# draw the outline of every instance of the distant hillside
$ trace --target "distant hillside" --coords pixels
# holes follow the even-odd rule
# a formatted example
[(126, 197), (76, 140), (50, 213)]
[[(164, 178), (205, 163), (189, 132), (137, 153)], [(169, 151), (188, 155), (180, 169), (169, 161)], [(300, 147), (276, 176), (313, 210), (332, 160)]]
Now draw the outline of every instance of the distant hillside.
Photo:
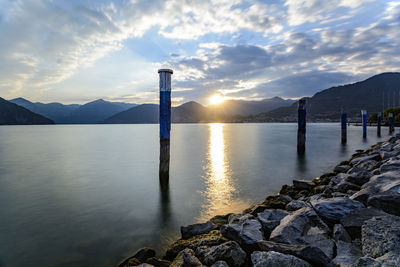
[(133, 123), (131, 124), (140, 123), (158, 123), (159, 119), (159, 106), (155, 104), (142, 104), (124, 111), (112, 116), (104, 121), (104, 123), (117, 124), (122, 124)]
[(25, 108), (18, 105), (5, 100), (0, 97), (0, 125), (21, 125), (44, 124), (53, 124), (55, 123), (51, 120), (38, 114), (32, 112)]
[[(360, 117), (360, 109), (366, 109), (369, 115), (383, 110), (383, 96), (385, 103), (385, 108), (388, 108), (389, 102), (392, 107), (394, 98), (394, 105), (400, 105), (400, 73), (383, 73), (374, 76), (363, 81), (346, 85), (333, 87), (322, 91), (307, 99), (307, 119), (311, 121), (326, 121), (339, 120), (340, 116), (341, 108), (345, 107), (350, 118), (355, 117)], [(241, 121), (254, 122), (292, 121), (297, 121), (297, 102), (288, 107), (283, 107), (255, 116), (249, 116)]]

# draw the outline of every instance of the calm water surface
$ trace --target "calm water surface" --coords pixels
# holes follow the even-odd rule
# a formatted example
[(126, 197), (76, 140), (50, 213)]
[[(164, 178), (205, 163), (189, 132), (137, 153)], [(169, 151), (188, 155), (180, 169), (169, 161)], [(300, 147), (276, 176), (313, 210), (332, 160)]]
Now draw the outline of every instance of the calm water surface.
[(205, 220), (214, 215), (240, 211), (252, 203), (262, 201), (267, 194), (279, 191), (282, 184), (291, 183), (291, 179), (311, 179), (330, 170), (340, 161), (346, 159), (357, 149), (366, 148), (382, 139), (377, 138), (375, 128), (369, 129), (367, 141), (361, 138), (361, 127), (348, 127), (348, 145), (340, 145), (340, 124), (308, 124), (306, 156), (299, 158), (296, 153), (296, 124), (174, 124), (172, 127), (170, 181), (168, 188), (160, 188), (158, 176), (159, 145), (158, 136), (158, 125), (66, 125), (44, 126), (0, 126), (0, 266), (113, 266), (142, 246), (152, 246), (162, 253), (163, 247), (179, 235), (179, 226)]

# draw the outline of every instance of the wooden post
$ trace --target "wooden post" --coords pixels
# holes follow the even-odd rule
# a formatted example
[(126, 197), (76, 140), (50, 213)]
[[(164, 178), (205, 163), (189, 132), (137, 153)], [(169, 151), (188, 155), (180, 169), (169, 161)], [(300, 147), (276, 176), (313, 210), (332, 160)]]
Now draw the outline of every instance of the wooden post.
[(305, 150), (306, 134), (306, 101), (305, 99), (301, 99), (298, 103), (298, 126), (297, 145), (297, 152), (300, 154), (304, 154)]
[(347, 114), (345, 108), (342, 108), (341, 117), (341, 140), (342, 144), (345, 144), (347, 141)]
[(367, 111), (365, 110), (361, 110), (362, 118), (363, 135), (363, 138), (366, 138), (367, 136)]
[(378, 112), (377, 121), (377, 136), (380, 137), (381, 135), (381, 129), (382, 113), (380, 112)]
[(393, 113), (389, 113), (389, 134), (392, 134), (394, 131), (394, 122)]
[(160, 112), (159, 120), (160, 126), (160, 155), (159, 174), (160, 182), (164, 183), (168, 183), (169, 176), (170, 154), (170, 140), (171, 118), (171, 75), (173, 71), (169, 69), (158, 69), (159, 77), (160, 99), (160, 104), (159, 108)]

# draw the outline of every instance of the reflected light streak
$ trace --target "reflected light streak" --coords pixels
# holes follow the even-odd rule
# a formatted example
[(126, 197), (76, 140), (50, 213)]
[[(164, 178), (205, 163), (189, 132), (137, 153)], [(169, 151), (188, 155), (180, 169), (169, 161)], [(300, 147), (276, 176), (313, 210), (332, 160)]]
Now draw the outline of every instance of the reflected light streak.
[(203, 193), (206, 202), (203, 204), (199, 221), (207, 220), (216, 215), (222, 215), (231, 212), (241, 211), (246, 208), (248, 204), (244, 202), (237, 197), (238, 191), (232, 179), (232, 173), (229, 167), (229, 162), (226, 156), (226, 149), (223, 130), (224, 130), (224, 124), (218, 123), (209, 124), (209, 139), (207, 161), (205, 181), (206, 185), (206, 189)]

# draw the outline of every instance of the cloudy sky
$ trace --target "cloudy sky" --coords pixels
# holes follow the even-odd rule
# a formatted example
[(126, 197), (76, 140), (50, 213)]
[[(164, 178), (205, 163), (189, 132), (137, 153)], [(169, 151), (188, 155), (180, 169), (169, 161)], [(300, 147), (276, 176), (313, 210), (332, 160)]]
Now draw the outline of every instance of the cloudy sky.
[(194, 100), (206, 104), (208, 96), (218, 93), (228, 98), (256, 100), (276, 96), (295, 98), (312, 95), (319, 90), (332, 86), (358, 81), (382, 72), (400, 71), (400, 1), (378, 0), (281, 0), (253, 1), (231, 0), (166, 0), (96, 1), (74, 0), (0, 0), (0, 96), (9, 99), (21, 96), (30, 100), (43, 102), (82, 103), (101, 98), (108, 100), (138, 103), (158, 101), (158, 68), (169, 67), (173, 69), (173, 100), (175, 105), (187, 101)]

